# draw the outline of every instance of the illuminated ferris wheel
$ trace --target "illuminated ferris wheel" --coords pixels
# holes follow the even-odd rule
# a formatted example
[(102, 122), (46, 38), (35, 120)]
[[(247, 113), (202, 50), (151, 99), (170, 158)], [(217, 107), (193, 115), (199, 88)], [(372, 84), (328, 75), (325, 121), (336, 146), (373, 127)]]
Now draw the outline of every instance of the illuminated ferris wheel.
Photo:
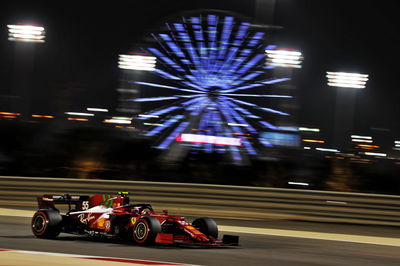
[(229, 154), (233, 160), (241, 161), (243, 156), (256, 155), (259, 147), (272, 146), (269, 142), (259, 136), (259, 131), (276, 129), (272, 122), (275, 116), (290, 116), (285, 112), (267, 105), (273, 101), (280, 99), (289, 99), (293, 96), (269, 93), (271, 84), (288, 81), (290, 77), (273, 77), (270, 70), (275, 66), (268, 63), (266, 49), (273, 52), (275, 47), (266, 43), (265, 32), (258, 30), (249, 23), (231, 15), (214, 12), (206, 12), (165, 22), (166, 30), (150, 34), (155, 41), (153, 47), (144, 50), (154, 57), (145, 59), (158, 63), (149, 68), (158, 78), (150, 80), (136, 80), (131, 82), (141, 87), (141, 91), (153, 91), (152, 97), (139, 97), (131, 100), (150, 108), (136, 117), (144, 126), (143, 135), (156, 139), (154, 147), (158, 149), (167, 149), (176, 143), (209, 153), (213, 152)]

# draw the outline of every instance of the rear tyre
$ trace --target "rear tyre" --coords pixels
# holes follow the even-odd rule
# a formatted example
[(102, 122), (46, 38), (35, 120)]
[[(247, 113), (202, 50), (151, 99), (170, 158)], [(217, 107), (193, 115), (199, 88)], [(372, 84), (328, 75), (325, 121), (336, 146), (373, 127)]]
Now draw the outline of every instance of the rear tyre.
[(157, 234), (161, 232), (161, 225), (158, 219), (154, 217), (148, 216), (147, 217), (141, 218), (136, 224), (132, 231), (133, 239), (136, 243), (145, 245), (154, 244)]
[(62, 225), (62, 217), (59, 212), (51, 209), (43, 209), (37, 211), (34, 215), (32, 219), (31, 226), (33, 234), (37, 237), (42, 238), (55, 238), (60, 234)]
[(197, 229), (208, 237), (211, 236), (215, 238), (218, 238), (218, 227), (216, 223), (213, 219), (206, 217), (200, 217), (202, 218), (198, 218), (192, 222), (192, 225), (197, 228)]

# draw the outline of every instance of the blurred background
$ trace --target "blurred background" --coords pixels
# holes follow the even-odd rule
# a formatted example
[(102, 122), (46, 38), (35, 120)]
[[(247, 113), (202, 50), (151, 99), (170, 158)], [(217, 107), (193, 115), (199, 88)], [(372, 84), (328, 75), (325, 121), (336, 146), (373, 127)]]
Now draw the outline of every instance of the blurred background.
[(383, 4), (336, 1), (277, 0), (215, 1), (121, 1), (109, 4), (68, 2), (62, 5), (17, 1), (5, 3), (0, 11), (0, 176), (66, 177), (224, 184), (397, 194), (400, 183), (397, 175), (400, 167), (400, 129), (397, 117), (399, 112), (397, 83), (398, 29), (393, 0)]

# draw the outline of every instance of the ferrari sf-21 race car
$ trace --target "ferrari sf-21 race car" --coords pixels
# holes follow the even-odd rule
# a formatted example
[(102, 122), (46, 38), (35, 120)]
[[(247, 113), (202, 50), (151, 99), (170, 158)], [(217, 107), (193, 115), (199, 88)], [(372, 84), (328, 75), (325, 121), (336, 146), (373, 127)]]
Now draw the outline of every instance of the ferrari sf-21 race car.
[[(160, 213), (155, 212), (150, 204), (130, 204), (128, 193), (122, 192), (115, 196), (102, 194), (96, 194), (92, 196), (68, 195), (44, 195), (38, 198), (38, 209), (32, 219), (31, 226), (34, 235), (41, 238), (56, 238), (61, 232), (81, 235), (115, 237), (130, 240), (139, 244), (174, 244), (202, 246), (238, 246), (238, 236), (224, 235), (222, 240), (218, 239), (218, 227), (213, 219), (207, 217), (197, 218), (191, 224), (183, 217), (169, 215), (167, 209)], [(61, 214), (55, 204), (66, 204), (68, 209), (65, 214)]]

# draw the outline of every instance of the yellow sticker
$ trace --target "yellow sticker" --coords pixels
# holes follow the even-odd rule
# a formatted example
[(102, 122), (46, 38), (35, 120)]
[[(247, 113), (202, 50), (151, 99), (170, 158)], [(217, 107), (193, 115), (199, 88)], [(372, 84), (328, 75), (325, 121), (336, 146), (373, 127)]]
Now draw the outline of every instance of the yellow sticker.
[(103, 227), (105, 222), (105, 218), (102, 218), (98, 220), (97, 223), (99, 227)]
[(136, 217), (132, 217), (131, 219), (131, 223), (132, 225), (136, 223), (137, 218)]

